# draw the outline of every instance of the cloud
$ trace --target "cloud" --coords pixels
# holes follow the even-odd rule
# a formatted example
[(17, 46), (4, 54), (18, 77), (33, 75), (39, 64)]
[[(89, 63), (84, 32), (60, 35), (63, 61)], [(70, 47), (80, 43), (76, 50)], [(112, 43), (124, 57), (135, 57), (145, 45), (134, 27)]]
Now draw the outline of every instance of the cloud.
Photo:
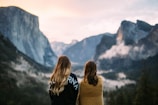
[(129, 53), (129, 57), (133, 60), (137, 60), (146, 59), (149, 57), (155, 56), (157, 54), (158, 50), (156, 46), (154, 47), (149, 48), (144, 45), (140, 46), (134, 46), (130, 49)]
[(101, 59), (111, 59), (112, 57), (116, 57), (120, 56), (118, 57), (123, 57), (127, 56), (131, 48), (131, 46), (126, 46), (125, 47), (124, 42), (121, 43), (117, 45), (111, 46), (113, 47), (109, 50), (108, 50), (98, 58)]
[(156, 55), (158, 51), (157, 46), (152, 47), (148, 47), (144, 44), (139, 46), (137, 45), (133, 46), (135, 45), (132, 46), (128, 45), (129, 46), (125, 45), (124, 46), (124, 42), (119, 43), (121, 44), (113, 45), (111, 49), (107, 50), (106, 52), (99, 56), (100, 61), (102, 59), (110, 59), (114, 57), (119, 57), (124, 58), (128, 57), (133, 60), (137, 60), (148, 59), (146, 58), (154, 56)]

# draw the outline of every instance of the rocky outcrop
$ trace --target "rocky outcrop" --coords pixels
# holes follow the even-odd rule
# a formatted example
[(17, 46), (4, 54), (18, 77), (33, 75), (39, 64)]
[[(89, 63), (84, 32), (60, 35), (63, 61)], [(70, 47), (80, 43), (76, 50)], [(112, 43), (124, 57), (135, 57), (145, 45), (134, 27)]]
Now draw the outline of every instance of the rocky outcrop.
[(119, 42), (124, 41), (125, 43), (125, 45), (134, 44), (134, 43), (138, 43), (139, 40), (147, 36), (148, 35), (150, 30), (151, 30), (152, 26), (145, 22), (138, 20), (137, 19), (137, 23), (135, 23), (128, 21), (125, 20), (121, 22), (121, 25), (118, 30), (117, 35), (118, 35), (117, 37), (117, 41)]
[[(141, 63), (137, 63), (140, 62), (154, 56), (158, 54), (158, 25), (156, 25), (152, 26), (145, 22), (138, 20), (137, 19), (137, 23), (135, 23), (128, 21), (124, 20), (126, 21), (122, 21), (120, 26), (114, 38), (108, 39), (108, 41), (107, 42), (107, 38), (102, 39), (101, 43), (98, 45), (102, 47), (97, 47), (96, 52), (96, 56), (95, 60), (98, 62), (98, 66), (102, 69), (109, 70), (107, 69), (120, 70), (124, 70), (138, 68), (141, 66)], [(112, 46), (108, 47), (107, 46), (110, 41), (111, 43), (115, 41), (113, 40), (116, 40), (116, 43), (110, 44)], [(100, 48), (105, 48), (101, 50)]]
[(96, 51), (94, 56), (94, 60), (97, 60), (99, 56), (100, 55), (108, 50), (114, 45), (116, 44), (116, 34), (105, 33), (105, 34), (101, 39), (100, 43), (96, 46)]
[(38, 17), (23, 10), (17, 7), (11, 6), (9, 7), (1, 7), (0, 10), (0, 32), (12, 42), (18, 49), (19, 50), (37, 62), (43, 65), (48, 66), (53, 66), (56, 59), (56, 56), (52, 50), (47, 38), (44, 35), (40, 30), (39, 27)]

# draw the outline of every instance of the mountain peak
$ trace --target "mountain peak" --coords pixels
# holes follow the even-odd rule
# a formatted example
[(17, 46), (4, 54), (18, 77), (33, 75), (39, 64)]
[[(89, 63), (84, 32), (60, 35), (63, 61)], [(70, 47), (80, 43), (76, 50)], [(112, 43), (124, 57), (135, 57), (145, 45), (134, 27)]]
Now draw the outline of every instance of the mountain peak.
[(146, 22), (141, 20), (137, 20), (137, 23), (136, 23), (139, 29), (143, 30), (147, 32), (149, 32), (152, 28), (152, 26)]
[[(126, 45), (136, 43), (138, 43), (139, 40), (143, 38), (148, 34), (152, 27), (152, 26), (147, 23), (140, 20), (137, 20), (137, 23), (136, 23), (129, 21), (125, 20), (121, 22), (121, 26), (119, 27), (117, 35), (120, 35), (118, 36), (122, 38), (120, 39), (119, 37), (119, 41), (124, 41)], [(123, 36), (120, 36), (121, 35)]]
[(53, 66), (55, 61), (53, 60), (56, 60), (56, 56), (52, 50), (51, 48), (48, 40), (39, 29), (39, 24), (38, 17), (27, 12), (23, 10), (18, 7), (12, 6), (8, 7), (0, 7), (0, 32), (14, 44), (17, 48), (19, 50), (23, 53), (37, 62), (46, 66)]
[(17, 6), (9, 6), (7, 7), (0, 7), (2, 9), (9, 12), (10, 11), (16, 13), (18, 11), (20, 11), (24, 13), (28, 13), (28, 14), (33, 16), (37, 18), (39, 17), (35, 15), (30, 13), (27, 11)]
[(72, 40), (70, 44), (76, 44), (78, 41), (79, 40)]

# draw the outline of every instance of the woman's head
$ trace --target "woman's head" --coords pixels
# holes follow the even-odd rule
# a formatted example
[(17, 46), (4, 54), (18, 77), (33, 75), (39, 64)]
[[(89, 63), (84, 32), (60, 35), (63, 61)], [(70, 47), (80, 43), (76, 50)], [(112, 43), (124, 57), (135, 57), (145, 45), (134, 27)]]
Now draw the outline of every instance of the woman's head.
[(97, 73), (97, 67), (94, 61), (90, 61), (86, 62), (84, 70), (84, 80), (87, 80), (89, 84), (91, 84), (95, 86), (95, 84), (96, 86), (98, 82)]
[(64, 90), (64, 87), (67, 83), (68, 76), (70, 75), (71, 71), (71, 63), (67, 56), (60, 56), (58, 59), (56, 66), (53, 71), (53, 73), (50, 79), (54, 84), (54, 86), (52, 90), (53, 93), (58, 94)]
[(60, 56), (58, 59), (58, 60), (56, 67), (57, 71), (58, 69), (58, 73), (60, 71), (61, 72), (65, 72), (65, 70), (70, 69), (71, 65), (71, 63), (68, 58), (67, 56)]

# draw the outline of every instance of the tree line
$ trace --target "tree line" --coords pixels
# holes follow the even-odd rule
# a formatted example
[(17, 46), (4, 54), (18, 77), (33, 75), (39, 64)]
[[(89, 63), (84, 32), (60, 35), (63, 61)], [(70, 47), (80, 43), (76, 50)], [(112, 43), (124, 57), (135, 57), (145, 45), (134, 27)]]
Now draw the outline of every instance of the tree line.
[(137, 80), (137, 84), (133, 84), (127, 85), (121, 88), (118, 88), (114, 91), (108, 92), (104, 92), (105, 101), (105, 105), (158, 105), (158, 81), (157, 83), (151, 78), (155, 78), (155, 76), (153, 77), (150, 72), (147, 71), (149, 70), (143, 70), (139, 79)]

